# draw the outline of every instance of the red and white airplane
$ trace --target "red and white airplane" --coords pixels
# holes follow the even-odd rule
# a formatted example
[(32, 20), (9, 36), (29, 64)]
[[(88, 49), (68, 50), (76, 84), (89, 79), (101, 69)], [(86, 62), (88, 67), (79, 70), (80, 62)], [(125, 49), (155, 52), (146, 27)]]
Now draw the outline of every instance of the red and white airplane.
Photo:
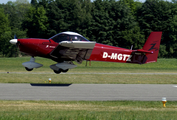
[(20, 50), (20, 51), (32, 56), (30, 60), (30, 61), (21, 64), (27, 69), (25, 70), (30, 71), (34, 69), (32, 68), (38, 68), (43, 66), (43, 65), (35, 62), (35, 56), (38, 56), (51, 59), (57, 62), (57, 64), (54, 64), (49, 67), (54, 71), (54, 72), (58, 74), (62, 72), (66, 72), (70, 69), (74, 68), (77, 66), (72, 62), (75, 61), (81, 64), (83, 60), (94, 61), (116, 62), (127, 63), (145, 64), (146, 63), (156, 62), (157, 60), (159, 49), (162, 33), (163, 32), (151, 32), (151, 33), (147, 40), (142, 49), (134, 50), (111, 46), (98, 43), (91, 41), (88, 40), (81, 35), (77, 33), (73, 32), (62, 32), (48, 39), (29, 38), (19, 39), (14, 39), (10, 40), (11, 45), (12, 44), (16, 44)]

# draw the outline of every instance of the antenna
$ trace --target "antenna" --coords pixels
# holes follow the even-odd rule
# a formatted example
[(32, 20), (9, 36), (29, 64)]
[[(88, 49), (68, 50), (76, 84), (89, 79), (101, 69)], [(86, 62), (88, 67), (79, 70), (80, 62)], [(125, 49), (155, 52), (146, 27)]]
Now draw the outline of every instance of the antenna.
[(131, 49), (130, 50), (134, 49), (133, 48), (133, 45), (131, 45)]

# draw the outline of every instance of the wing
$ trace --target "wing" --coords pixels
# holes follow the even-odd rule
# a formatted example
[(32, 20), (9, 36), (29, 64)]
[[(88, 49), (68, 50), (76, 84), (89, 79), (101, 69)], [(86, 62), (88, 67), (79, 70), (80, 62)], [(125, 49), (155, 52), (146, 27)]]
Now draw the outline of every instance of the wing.
[(60, 42), (58, 46), (50, 53), (50, 57), (51, 56), (58, 61), (74, 61), (74, 60), (78, 62), (78, 63), (82, 63), (83, 60), (89, 59), (96, 42), (84, 41), (64, 41)]

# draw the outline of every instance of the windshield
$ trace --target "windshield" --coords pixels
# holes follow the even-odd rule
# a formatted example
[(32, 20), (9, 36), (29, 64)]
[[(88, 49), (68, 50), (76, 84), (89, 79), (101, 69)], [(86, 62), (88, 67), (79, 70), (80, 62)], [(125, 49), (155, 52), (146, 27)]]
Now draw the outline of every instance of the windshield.
[(81, 36), (75, 35), (62, 34), (58, 34), (50, 38), (51, 39), (58, 43), (62, 41), (89, 41), (87, 39)]

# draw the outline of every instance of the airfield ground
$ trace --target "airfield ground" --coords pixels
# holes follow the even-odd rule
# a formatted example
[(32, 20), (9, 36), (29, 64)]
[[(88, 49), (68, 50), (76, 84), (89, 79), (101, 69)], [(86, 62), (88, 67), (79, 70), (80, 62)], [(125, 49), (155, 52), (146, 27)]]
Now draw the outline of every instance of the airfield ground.
[(177, 59), (158, 59), (158, 62), (154, 63), (140, 65), (136, 64), (113, 63), (103, 62), (91, 62), (91, 66), (87, 65), (87, 67), (85, 67), (85, 61), (81, 64), (75, 64), (79, 66), (75, 68), (70, 70), (65, 74), (56, 74), (48, 67), (52, 64), (56, 63), (48, 59), (40, 58), (36, 58), (36, 62), (43, 64), (44, 66), (40, 68), (34, 70), (30, 72), (26, 71), (24, 67), (23, 68), (22, 63), (30, 60), (30, 57), (23, 57), (21, 58), (1, 58), (0, 61), (0, 83), (44, 83), (50, 78), (52, 79), (52, 83), (63, 83), (92, 84), (177, 84)]
[[(121, 84), (119, 83), (128, 84), (177, 84), (177, 59), (158, 59), (158, 62), (149, 64), (142, 65), (128, 64), (113, 63), (95, 62), (91, 62), (91, 66), (85, 67), (85, 63), (83, 63), (76, 68), (71, 70), (66, 74), (55, 75), (49, 67), (50, 65), (55, 63), (50, 60), (41, 58), (36, 58), (36, 62), (44, 64), (43, 68), (35, 69), (31, 74), (27, 73), (21, 64), (24, 62), (29, 61), (30, 57), (25, 57), (21, 58), (0, 58), (0, 83), (43, 83), (49, 79), (47, 78), (52, 78), (53, 83), (79, 83), (110, 84)], [(162, 108), (162, 103), (159, 101), (62, 101), (16, 101), (0, 100), (0, 120), (11, 119), (106, 119), (104, 120), (111, 119), (149, 119), (177, 119), (177, 101), (167, 101), (166, 108)]]

